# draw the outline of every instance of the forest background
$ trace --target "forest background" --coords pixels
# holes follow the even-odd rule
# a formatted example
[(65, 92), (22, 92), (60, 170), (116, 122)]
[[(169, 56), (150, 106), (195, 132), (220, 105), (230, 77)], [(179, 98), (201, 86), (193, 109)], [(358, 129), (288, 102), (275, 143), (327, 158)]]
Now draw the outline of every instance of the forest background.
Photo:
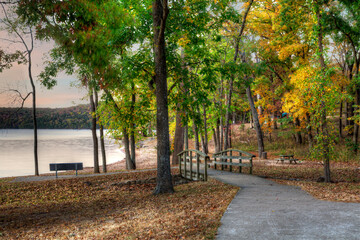
[[(356, 157), (358, 149), (360, 90), (359, 75), (360, 53), (360, 3), (346, 0), (332, 1), (319, 0), (273, 1), (268, 0), (248, 1), (230, 1), (226, 0), (202, 1), (79, 1), (75, 2), (22, 0), (13, 2), (20, 26), (33, 28), (39, 40), (55, 39), (56, 46), (51, 52), (52, 59), (38, 78), (43, 85), (52, 88), (56, 83), (55, 76), (61, 71), (77, 75), (80, 82), (88, 87), (90, 96), (97, 92), (103, 95), (96, 112), (100, 123), (114, 134), (130, 139), (129, 147), (144, 135), (141, 133), (157, 124), (159, 176), (169, 176), (170, 147), (176, 155), (183, 147), (184, 139), (194, 137), (195, 147), (207, 153), (209, 138), (215, 141), (215, 152), (232, 147), (230, 122), (252, 122), (257, 134), (258, 157), (266, 151), (265, 139), (270, 142), (274, 139), (273, 131), (280, 128), (280, 135), (293, 139), (299, 147), (306, 144), (310, 153), (309, 158), (324, 161), (324, 181), (330, 181), (330, 163), (338, 145), (345, 144)], [(12, 62), (25, 56), (18, 52), (14, 53), (2, 52), (2, 68), (11, 67)], [(170, 130), (174, 136), (173, 146), (169, 141), (168, 114), (170, 118)], [(134, 167), (135, 157), (130, 154), (129, 167)]]

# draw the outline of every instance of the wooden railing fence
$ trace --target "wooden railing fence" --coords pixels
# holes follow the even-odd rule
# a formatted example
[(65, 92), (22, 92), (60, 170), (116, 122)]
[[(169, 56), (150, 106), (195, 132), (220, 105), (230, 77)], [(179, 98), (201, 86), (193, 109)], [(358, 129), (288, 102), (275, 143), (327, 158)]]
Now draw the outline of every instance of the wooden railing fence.
[[(227, 149), (227, 150), (219, 152), (213, 154), (214, 161), (211, 163), (214, 164), (214, 165), (215, 170), (217, 167), (217, 165), (221, 165), (221, 170), (224, 170), (224, 166), (229, 166), (229, 170), (232, 171), (233, 166), (239, 167), (239, 173), (243, 172), (242, 171), (242, 167), (249, 167), (249, 173), (252, 174), (252, 170), (253, 166), (252, 160), (255, 155), (248, 153), (247, 152), (235, 149)], [(235, 163), (234, 160), (238, 160)], [(245, 160), (247, 162), (242, 162)]]
[(185, 150), (181, 152), (178, 154), (179, 162), (179, 167), (180, 173), (184, 178), (192, 180), (200, 180), (207, 181), (207, 173), (208, 163), (210, 159), (209, 156), (197, 150), (193, 150), (189, 149), (191, 150)]

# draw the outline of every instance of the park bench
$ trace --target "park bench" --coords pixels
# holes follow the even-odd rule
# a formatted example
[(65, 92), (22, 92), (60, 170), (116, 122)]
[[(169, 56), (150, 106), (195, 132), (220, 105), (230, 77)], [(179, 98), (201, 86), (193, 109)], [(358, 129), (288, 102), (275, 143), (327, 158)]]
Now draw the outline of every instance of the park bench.
[[(239, 173), (243, 172), (242, 171), (242, 167), (249, 167), (249, 173), (252, 174), (252, 170), (253, 166), (252, 159), (256, 156), (252, 154), (244, 151), (233, 149), (229, 149), (224, 151), (223, 151), (213, 154), (214, 162), (213, 160), (212, 164), (216, 170), (217, 166), (217, 165), (221, 165), (221, 170), (224, 170), (224, 166), (225, 167), (229, 166), (229, 170), (232, 171), (232, 167), (234, 166), (239, 167)], [(245, 160), (247, 162), (242, 162)]]
[(83, 163), (50, 163), (50, 171), (56, 171), (56, 178), (58, 178), (58, 176), (57, 172), (60, 171), (72, 170), (76, 170), (76, 177), (77, 175), (77, 171), (79, 170), (83, 170)]
[(285, 161), (289, 161), (289, 163), (290, 165), (293, 161), (296, 165), (298, 160), (299, 159), (295, 159), (294, 156), (295, 155), (280, 155), (280, 158), (276, 160), (278, 161), (276, 162), (277, 164), (280, 160), (283, 164), (284, 162)]

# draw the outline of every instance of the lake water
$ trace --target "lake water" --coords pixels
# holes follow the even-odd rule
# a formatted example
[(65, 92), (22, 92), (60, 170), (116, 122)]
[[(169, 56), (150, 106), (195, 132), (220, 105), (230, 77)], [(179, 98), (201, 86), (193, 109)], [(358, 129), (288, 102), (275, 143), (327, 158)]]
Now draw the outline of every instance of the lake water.
[[(39, 173), (49, 173), (49, 163), (76, 162), (83, 162), (84, 167), (93, 167), (93, 148), (91, 130), (56, 130), (42, 129), (38, 131), (38, 147)], [(34, 175), (33, 132), (31, 129), (4, 129), (0, 131), (0, 177)], [(123, 160), (125, 155), (120, 149), (118, 144), (116, 144), (114, 140), (107, 137), (105, 140), (107, 161), (108, 164)], [(100, 148), (99, 143), (99, 163), (102, 163)]]

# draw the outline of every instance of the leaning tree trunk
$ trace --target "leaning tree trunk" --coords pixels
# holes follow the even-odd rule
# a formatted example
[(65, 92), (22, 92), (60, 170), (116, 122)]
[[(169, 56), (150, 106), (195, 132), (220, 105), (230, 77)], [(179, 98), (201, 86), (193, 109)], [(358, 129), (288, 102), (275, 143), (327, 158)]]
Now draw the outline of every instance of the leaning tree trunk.
[(250, 106), (253, 118), (255, 130), (257, 135), (258, 144), (258, 148), (259, 158), (261, 158), (264, 151), (263, 133), (262, 132), (259, 120), (258, 115), (254, 102), (251, 92), (250, 86), (249, 86), (247, 87), (246, 88), (246, 92)]
[[(231, 112), (230, 113), (232, 95), (233, 87), (233, 77), (231, 77), (229, 85), (229, 90), (227, 98), (225, 121), (224, 130), (224, 150), (228, 149), (230, 147), (229, 140), (229, 124)], [(236, 62), (236, 59), (233, 61)], [(237, 53), (236, 54), (237, 56)]]
[(154, 0), (152, 5), (153, 15), (154, 50), (155, 74), (156, 91), (157, 117), (157, 183), (154, 194), (166, 193), (170, 193), (174, 192), (170, 166), (170, 152), (169, 133), (168, 112), (167, 79), (166, 53), (165, 46), (165, 30), (166, 20), (169, 12), (167, 0)]
[[(225, 135), (224, 150), (225, 150), (230, 147), (229, 138), (229, 125), (230, 117), (231, 111), (230, 113), (231, 102), (233, 87), (234, 76), (233, 74), (230, 78), (229, 86), (229, 90), (227, 98), (227, 104), (225, 120)], [(244, 31), (246, 22), (247, 16), (253, 3), (253, 0), (250, 0), (246, 10), (245, 11), (242, 21), (242, 24), (239, 32), (235, 39), (235, 51), (233, 59), (233, 62), (236, 63), (238, 58), (239, 52), (239, 46), (242, 35)]]
[(100, 173), (99, 169), (98, 150), (98, 142), (96, 130), (96, 113), (94, 100), (93, 95), (93, 89), (91, 88), (89, 89), (90, 95), (90, 105), (92, 117), (92, 124), (91, 129), (92, 133), (93, 145), (93, 149), (94, 167), (94, 173)]

